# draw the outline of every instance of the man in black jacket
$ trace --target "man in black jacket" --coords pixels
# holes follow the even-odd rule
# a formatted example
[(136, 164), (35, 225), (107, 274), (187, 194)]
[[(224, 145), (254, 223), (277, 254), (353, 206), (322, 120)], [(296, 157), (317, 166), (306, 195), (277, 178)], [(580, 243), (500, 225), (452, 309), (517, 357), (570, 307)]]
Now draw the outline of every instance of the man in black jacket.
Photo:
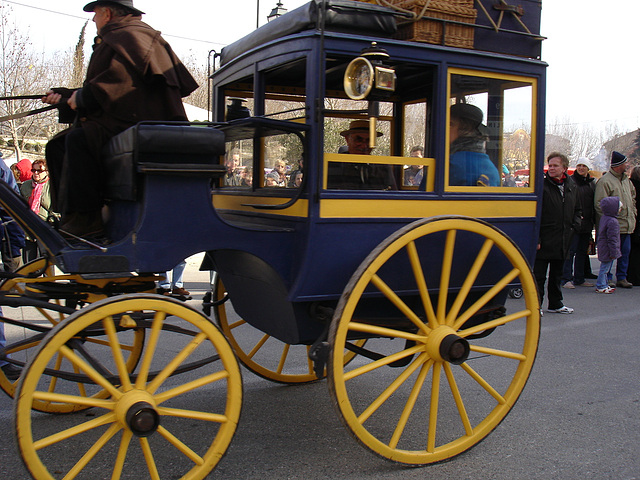
[(577, 187), (571, 178), (566, 175), (569, 163), (568, 159), (564, 154), (557, 152), (551, 152), (547, 158), (548, 170), (544, 178), (540, 234), (534, 268), (534, 273), (538, 286), (541, 307), (544, 296), (544, 286), (547, 279), (547, 269), (549, 273), (547, 290), (548, 294), (548, 311), (556, 313), (569, 314), (573, 313), (573, 309), (564, 305), (560, 283), (565, 258), (566, 259), (573, 233), (580, 228), (581, 211), (577, 199)]
[(562, 279), (563, 287), (571, 289), (576, 286), (595, 287), (594, 283), (585, 280), (585, 269), (589, 261), (588, 250), (595, 219), (594, 197), (596, 180), (589, 175), (590, 167), (589, 161), (585, 158), (580, 158), (577, 163), (575, 171), (571, 177), (577, 187), (577, 199), (582, 213), (581, 224), (573, 238), (570, 247), (569, 256), (565, 262)]

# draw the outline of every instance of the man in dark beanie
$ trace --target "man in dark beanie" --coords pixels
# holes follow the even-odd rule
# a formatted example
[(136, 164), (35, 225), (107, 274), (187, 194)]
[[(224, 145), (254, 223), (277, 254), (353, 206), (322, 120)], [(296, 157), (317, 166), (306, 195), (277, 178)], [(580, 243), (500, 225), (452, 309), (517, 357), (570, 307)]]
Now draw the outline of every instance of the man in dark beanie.
[(620, 245), (622, 256), (617, 259), (616, 268), (616, 286), (624, 288), (632, 288), (633, 284), (627, 280), (627, 276), (631, 243), (631, 235), (635, 230), (637, 212), (635, 202), (636, 193), (635, 188), (626, 174), (628, 160), (626, 156), (614, 150), (612, 154), (610, 170), (597, 181), (594, 202), (597, 222), (602, 214), (600, 202), (604, 197), (617, 196), (622, 204), (622, 206), (617, 218), (620, 226)]
[(73, 124), (70, 128), (53, 138), (47, 145), (46, 154), (52, 182), (55, 210), (62, 213), (60, 230), (76, 236), (101, 236), (103, 229), (101, 210), (104, 203), (102, 183), (103, 174), (100, 152), (110, 138), (141, 121), (186, 121), (187, 117), (181, 100), (199, 86), (159, 33), (141, 20), (142, 12), (134, 7), (132, 0), (101, 0), (88, 3), (83, 10), (93, 13), (98, 35), (93, 46), (93, 51), (82, 88), (74, 90), (59, 88), (52, 89), (42, 101), (54, 104), (67, 100), (60, 108), (60, 122)]

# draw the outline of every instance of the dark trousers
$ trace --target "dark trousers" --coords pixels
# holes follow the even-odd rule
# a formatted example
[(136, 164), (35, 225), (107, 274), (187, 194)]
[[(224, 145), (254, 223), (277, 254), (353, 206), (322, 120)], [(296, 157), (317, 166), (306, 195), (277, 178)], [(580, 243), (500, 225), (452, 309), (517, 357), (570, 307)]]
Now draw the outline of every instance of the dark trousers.
[(634, 284), (636, 286), (640, 286), (640, 236), (637, 234), (631, 234), (631, 245), (627, 275), (627, 280)]
[(544, 297), (544, 289), (547, 278), (547, 269), (549, 273), (547, 287), (548, 299), (548, 308), (554, 310), (563, 307), (563, 298), (560, 284), (564, 262), (562, 259), (554, 260), (536, 258), (534, 265), (534, 274), (538, 287), (538, 291), (541, 308)]
[(627, 278), (627, 273), (629, 265), (629, 261), (631, 248), (631, 234), (620, 234), (620, 239), (621, 257), (618, 258), (616, 264), (616, 280), (620, 281)]
[(66, 214), (77, 212), (90, 212), (99, 210), (103, 207), (102, 176), (102, 167), (99, 157), (87, 141), (83, 128), (73, 128), (54, 138), (47, 144), (46, 155), (51, 183), (51, 189), (53, 206), (52, 210)]
[(572, 281), (574, 284), (579, 285), (585, 282), (585, 273), (592, 273), (590, 272), (585, 272), (585, 265), (589, 258), (587, 253), (591, 237), (591, 233), (584, 233), (582, 234), (574, 234), (572, 238), (569, 253), (569, 257), (565, 260), (562, 277), (562, 282)]

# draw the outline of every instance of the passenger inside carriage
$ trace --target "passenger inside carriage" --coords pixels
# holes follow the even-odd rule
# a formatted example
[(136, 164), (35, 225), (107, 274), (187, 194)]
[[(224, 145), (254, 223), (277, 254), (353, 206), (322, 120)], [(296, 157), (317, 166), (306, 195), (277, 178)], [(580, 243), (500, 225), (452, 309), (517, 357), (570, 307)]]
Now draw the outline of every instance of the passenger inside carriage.
[(450, 143), (449, 162), (449, 184), (457, 186), (500, 186), (500, 176), (497, 168), (486, 153), (486, 141), (488, 137), (487, 127), (483, 123), (483, 113), (481, 109), (473, 105), (464, 103), (459, 103), (452, 106), (450, 110), (450, 118), (449, 139)]
[[(359, 163), (331, 162), (328, 168), (328, 178), (327, 185), (329, 189), (392, 190), (397, 189), (393, 174), (389, 165)], [(355, 120), (350, 123), (349, 129), (343, 131), (339, 134), (344, 137), (347, 144), (347, 153), (357, 155), (370, 155), (372, 150), (369, 144), (370, 139), (369, 124), (368, 120)], [(377, 137), (383, 136), (382, 132), (377, 131)]]

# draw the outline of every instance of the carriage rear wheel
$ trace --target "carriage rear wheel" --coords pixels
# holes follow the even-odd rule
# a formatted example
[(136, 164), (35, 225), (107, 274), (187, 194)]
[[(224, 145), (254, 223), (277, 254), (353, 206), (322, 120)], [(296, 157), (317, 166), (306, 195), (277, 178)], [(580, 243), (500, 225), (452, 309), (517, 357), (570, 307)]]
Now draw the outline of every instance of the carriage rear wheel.
[[(239, 420), (242, 398), (242, 385), (239, 365), (230, 346), (220, 331), (202, 314), (178, 301), (156, 295), (130, 294), (97, 302), (73, 314), (54, 328), (40, 344), (36, 354), (23, 373), (15, 404), (15, 425), (20, 452), (25, 465), (36, 479), (89, 477), (118, 479), (134, 459), (147, 468), (136, 477), (199, 479), (206, 477), (227, 450)], [(126, 323), (147, 329), (148, 340), (139, 365), (134, 373), (129, 372), (118, 335), (126, 333)], [(59, 416), (50, 421), (31, 412), (34, 401), (80, 405), (93, 408), (88, 414)], [(109, 352), (101, 356), (82, 348), (86, 338), (101, 338), (109, 344)], [(47, 387), (49, 374), (57, 376), (59, 389), (52, 393)], [(80, 396), (75, 389), (76, 383), (83, 383), (89, 394)], [(103, 399), (90, 396), (93, 390), (108, 392)], [(60, 355), (65, 361), (61, 368), (51, 369)], [(109, 475), (104, 472), (105, 464), (114, 470)]]
[[(329, 370), (329, 385), (335, 405), (343, 422), (358, 441), (378, 455), (404, 464), (427, 464), (448, 459), (474, 446), (489, 434), (506, 416), (522, 392), (533, 365), (539, 338), (539, 305), (536, 286), (528, 264), (520, 250), (503, 232), (480, 220), (458, 217), (444, 217), (414, 222), (400, 230), (380, 244), (357, 269), (344, 291), (333, 320), (329, 341), (332, 346)], [(346, 343), (368, 336), (367, 348), (378, 353), (377, 357), (360, 356), (345, 368), (342, 358)], [(396, 314), (393, 320), (381, 321), (360, 314), (366, 301), (373, 298), (386, 303)], [(521, 284), (523, 299), (506, 301), (509, 285)], [(398, 266), (404, 268), (402, 288), (397, 288)], [(413, 284), (414, 296), (407, 295), (407, 276)], [(506, 306), (506, 312), (495, 304)]]
[[(231, 345), (242, 364), (256, 374), (266, 379), (276, 382), (290, 384), (296, 384), (312, 382), (319, 379), (314, 372), (312, 363), (308, 357), (309, 346), (301, 345), (291, 345), (262, 332), (235, 314), (230, 300), (213, 307), (216, 321)], [(218, 301), (223, 299), (226, 294), (225, 286), (218, 275), (213, 287), (213, 300)]]
[[(319, 380), (314, 371), (314, 366), (308, 355), (310, 349), (310, 345), (294, 345), (286, 343), (257, 329), (236, 314), (230, 301), (226, 301), (214, 306), (214, 313), (216, 321), (228, 340), (242, 364), (252, 372), (270, 381), (288, 384), (303, 384)], [(218, 275), (213, 285), (213, 301), (221, 301), (226, 294), (225, 286)], [(352, 352), (346, 351), (344, 357), (345, 363), (350, 361), (357, 355)], [(361, 348), (367, 340), (362, 340), (355, 343)]]
[[(25, 295), (29, 283), (35, 280), (28, 275), (40, 273), (38, 280), (48, 281), (72, 276), (62, 275), (56, 277), (55, 266), (43, 258), (39, 258), (25, 265), (16, 271), (17, 277), (8, 279), (0, 285), (0, 290), (13, 293), (17, 295)], [(18, 310), (21, 315), (21, 320), (26, 320), (39, 326), (54, 327), (66, 318), (67, 314), (61, 311), (40, 307), (22, 307)], [(140, 357), (144, 343), (144, 329), (136, 329), (125, 338), (120, 339), (121, 343), (120, 347), (123, 352), (128, 370), (133, 371)], [(32, 357), (42, 337), (37, 331), (29, 331), (25, 330), (23, 340), (6, 349), (7, 354), (26, 362)], [(87, 406), (67, 404), (60, 402), (53, 403), (34, 400), (32, 409), (48, 413), (68, 413), (85, 409)], [(10, 381), (0, 369), (0, 387), (8, 396), (13, 397), (19, 380)], [(110, 348), (102, 340), (95, 338), (88, 338), (85, 347), (97, 350)], [(56, 377), (50, 377), (49, 391), (54, 393), (57, 389), (57, 381)], [(83, 384), (76, 384), (78, 394), (86, 395)], [(56, 299), (49, 302), (60, 308), (64, 302)], [(105, 395), (103, 391), (94, 393), (99, 398)], [(56, 362), (62, 362), (62, 356), (58, 356)], [(33, 337), (33, 341), (28, 340)]]

